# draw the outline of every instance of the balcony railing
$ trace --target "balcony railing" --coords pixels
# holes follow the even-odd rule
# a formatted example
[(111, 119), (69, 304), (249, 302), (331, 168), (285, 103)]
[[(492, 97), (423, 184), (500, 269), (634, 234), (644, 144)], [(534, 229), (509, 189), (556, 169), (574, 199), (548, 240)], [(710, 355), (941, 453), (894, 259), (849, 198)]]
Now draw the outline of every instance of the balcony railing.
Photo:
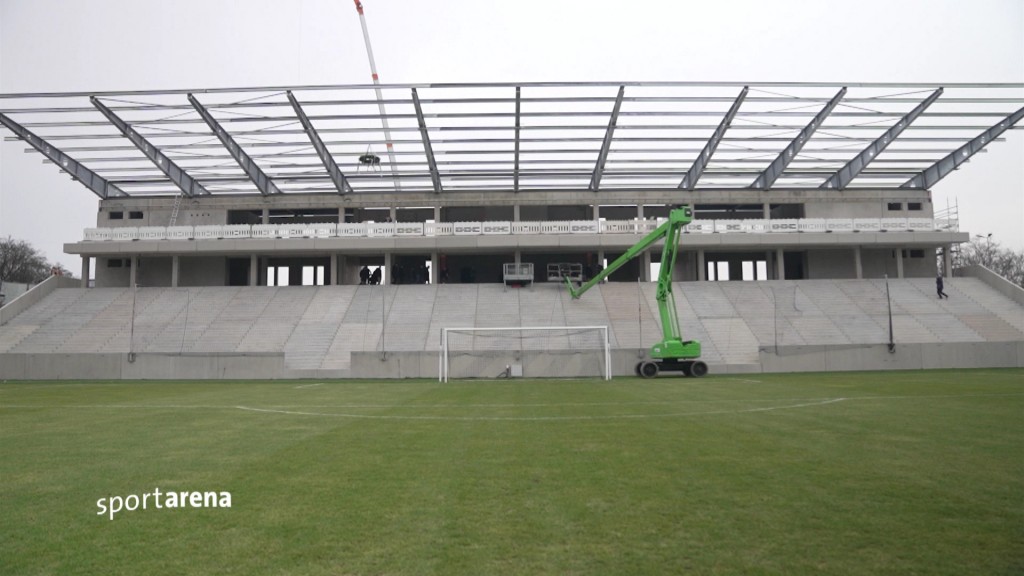
[[(300, 239), (422, 237), (496, 235), (647, 234), (663, 223), (664, 219), (630, 220), (514, 222), (376, 223), (325, 223), (266, 225), (234, 225), (94, 228), (84, 229), (85, 242), (110, 241), (131, 241), (233, 239)], [(763, 234), (812, 232), (817, 233), (894, 232), (958, 231), (958, 222), (954, 220), (919, 218), (856, 218), (849, 219), (695, 220), (683, 229), (686, 234), (742, 233)]]

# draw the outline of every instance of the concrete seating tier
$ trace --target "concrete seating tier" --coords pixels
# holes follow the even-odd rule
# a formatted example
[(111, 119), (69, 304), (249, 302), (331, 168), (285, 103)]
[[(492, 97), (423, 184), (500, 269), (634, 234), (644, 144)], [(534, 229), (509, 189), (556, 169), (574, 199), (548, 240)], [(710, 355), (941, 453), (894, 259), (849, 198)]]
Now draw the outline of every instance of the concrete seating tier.
[[(478, 327), (608, 325), (612, 348), (643, 350), (662, 338), (654, 283), (608, 283), (597, 286), (578, 300), (572, 300), (562, 285), (540, 283), (527, 288), (506, 288), (499, 284), (461, 285), (149, 288), (59, 289), (0, 328), (0, 353), (214, 353), (279, 352), (291, 368), (342, 376), (351, 366), (353, 352), (437, 351), (443, 327)], [(811, 280), (731, 283), (693, 282), (673, 285), (683, 338), (701, 340), (706, 362), (734, 364), (757, 363), (759, 348), (809, 344), (878, 344), (888, 341), (888, 320), (884, 280)], [(946, 281), (947, 301), (936, 298), (933, 278), (889, 280), (896, 343), (1024, 341), (1024, 309), (978, 279), (958, 278)], [(557, 348), (568, 345), (568, 336), (536, 337), (528, 344), (515, 333), (472, 337), (471, 345), (478, 349)]]

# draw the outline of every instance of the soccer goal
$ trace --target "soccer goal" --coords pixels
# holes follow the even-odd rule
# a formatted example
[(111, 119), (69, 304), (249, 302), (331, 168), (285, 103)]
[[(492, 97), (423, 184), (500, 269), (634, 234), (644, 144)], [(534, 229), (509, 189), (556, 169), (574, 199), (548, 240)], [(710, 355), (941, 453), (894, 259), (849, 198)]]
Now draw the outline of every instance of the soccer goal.
[(598, 377), (611, 380), (611, 357), (607, 326), (558, 326), (554, 327), (532, 327), (442, 328), (439, 364), (439, 381), (448, 382), (450, 378), (579, 377)]

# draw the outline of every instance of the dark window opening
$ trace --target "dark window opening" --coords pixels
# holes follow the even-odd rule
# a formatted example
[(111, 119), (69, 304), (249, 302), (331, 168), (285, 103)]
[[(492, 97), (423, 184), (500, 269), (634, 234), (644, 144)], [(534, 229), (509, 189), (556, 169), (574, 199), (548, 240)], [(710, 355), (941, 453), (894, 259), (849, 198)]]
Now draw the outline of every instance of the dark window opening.
[(112, 220), (122, 220), (123, 218), (123, 212), (119, 211), (115, 212), (110, 212), (109, 215), (109, 219)]
[(921, 211), (922, 209), (922, 203), (908, 203), (908, 210), (913, 211)]
[(887, 210), (890, 211), (898, 211), (902, 210), (902, 203), (898, 202), (891, 202), (887, 204)]
[(129, 219), (142, 219), (143, 217), (143, 212), (139, 211), (130, 211), (129, 214)]
[(913, 249), (909, 251), (910, 258), (924, 258), (925, 254), (924, 255), (924, 250), (920, 249)]
[(107, 268), (120, 268), (124, 265), (121, 259), (108, 259), (107, 262)]

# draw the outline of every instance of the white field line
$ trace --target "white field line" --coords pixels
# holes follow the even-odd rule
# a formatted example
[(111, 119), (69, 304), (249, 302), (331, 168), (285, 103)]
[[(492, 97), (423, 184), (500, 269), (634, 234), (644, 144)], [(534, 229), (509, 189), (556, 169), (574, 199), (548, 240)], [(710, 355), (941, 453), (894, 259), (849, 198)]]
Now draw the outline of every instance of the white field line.
[[(887, 396), (867, 396), (827, 398), (751, 399), (679, 401), (675, 402), (564, 404), (436, 404), (432, 405), (398, 404), (354, 404), (335, 406), (312, 405), (304, 406), (281, 406), (255, 407), (238, 405), (136, 404), (43, 405), (39, 404), (0, 404), (0, 409), (86, 409), (173, 410), (238, 410), (275, 414), (385, 420), (486, 421), (550, 421), (642, 419), (710, 415), (753, 413), (820, 406), (841, 402), (864, 400), (908, 400), (992, 397), (1022, 397), (1024, 393), (994, 393), (989, 394), (935, 395)], [(755, 402), (797, 402), (792, 404), (741, 409), (681, 412), (658, 414), (636, 414), (606, 415), (495, 417), (482, 416), (384, 415), (313, 412), (280, 409), (285, 407), (298, 408), (304, 407), (324, 409), (347, 408), (397, 409), (402, 408), (475, 408), (618, 406), (645, 404), (669, 405), (674, 404), (748, 403)]]
[(313, 384), (309, 384), (297, 386), (294, 387), (294, 389), (300, 389), (319, 386), (323, 385), (323, 383), (315, 383)]

